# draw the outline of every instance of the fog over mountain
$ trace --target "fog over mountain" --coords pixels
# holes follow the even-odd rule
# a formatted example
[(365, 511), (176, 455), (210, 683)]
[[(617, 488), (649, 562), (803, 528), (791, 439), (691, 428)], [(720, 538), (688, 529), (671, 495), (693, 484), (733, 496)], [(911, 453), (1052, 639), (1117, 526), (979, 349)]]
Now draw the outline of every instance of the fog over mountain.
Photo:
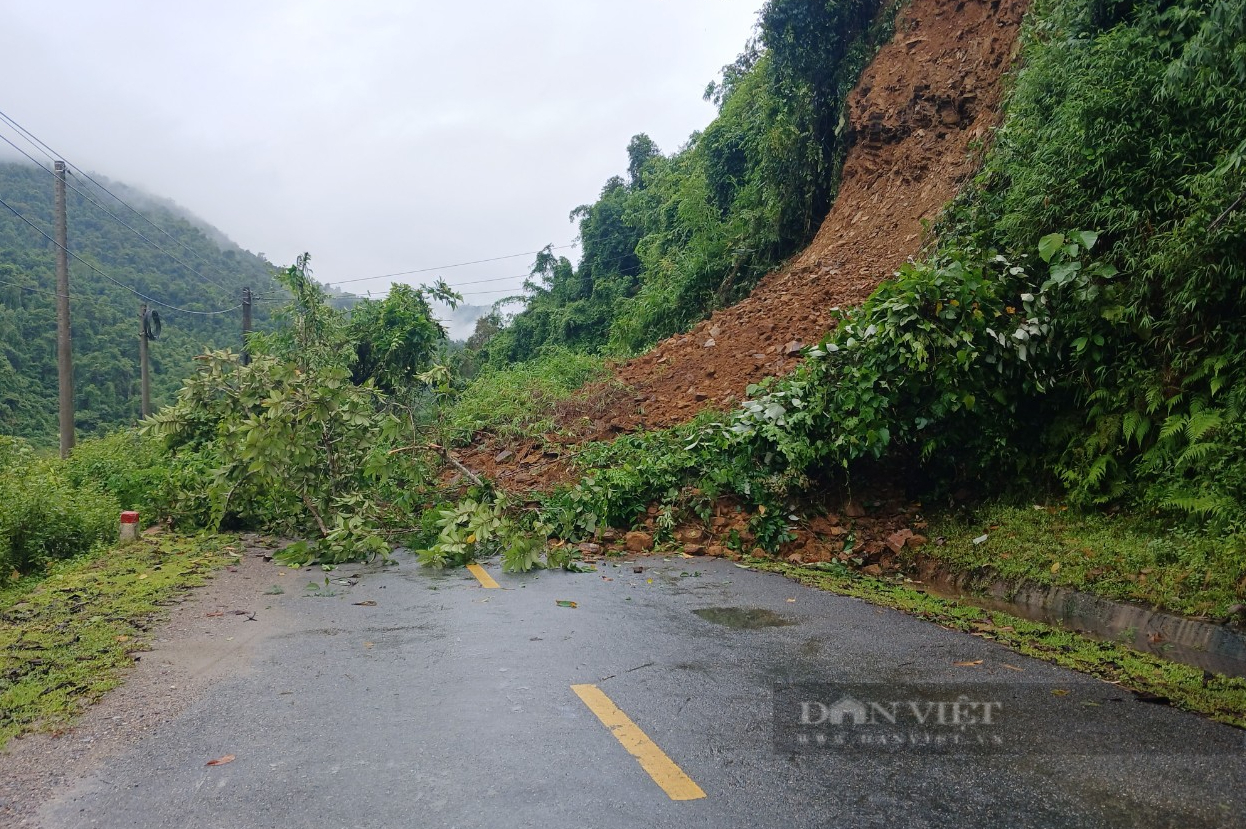
[[(0, 63), (9, 78), (0, 109), (78, 166), (133, 185), (192, 212), (244, 247), (282, 265), (309, 250), (315, 278), (326, 283), (377, 276), (344, 286), (353, 291), (384, 291), (392, 273), (566, 245), (575, 237), (567, 207), (594, 201), (606, 177), (625, 171), (627, 139), (643, 130), (669, 152), (710, 121), (716, 110), (700, 94), (749, 37), (761, 0), (643, 0), (625, 5), (551, 0), (457, 4), (369, 0), (348, 4), (319, 0), (223, 1), (205, 5), (51, 0), (41, 3), (7, 4), (0, 27)], [(442, 274), (450, 284), (472, 281), (466, 301), (485, 306), (515, 290), (532, 263), (531, 256), (448, 270)], [(47, 161), (9, 126), (0, 124), (0, 133)]]

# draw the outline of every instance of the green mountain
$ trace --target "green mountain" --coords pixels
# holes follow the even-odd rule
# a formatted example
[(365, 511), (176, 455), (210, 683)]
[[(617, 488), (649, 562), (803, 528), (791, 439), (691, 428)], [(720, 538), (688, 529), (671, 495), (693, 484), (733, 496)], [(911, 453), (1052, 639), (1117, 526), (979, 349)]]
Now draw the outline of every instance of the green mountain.
[[(264, 300), (277, 290), (270, 263), (230, 242), (223, 234), (177, 206), (94, 175), (95, 180), (143, 213), (144, 221), (83, 176), (69, 176), (67, 194), (68, 248), (83, 261), (70, 258), (71, 310), (75, 380), (76, 427), (81, 434), (98, 433), (136, 420), (140, 414), (138, 346), (140, 295), (149, 297), (163, 324), (160, 338), (150, 344), (153, 406), (169, 402), (193, 366), (193, 357), (208, 348), (241, 348), (241, 309), (206, 314), (240, 305), (242, 288), (247, 285)], [(0, 211), (0, 431), (46, 445), (56, 441), (58, 388), (56, 354), (55, 245), (8, 209)], [(54, 181), (47, 171), (29, 163), (0, 163), (0, 199), (50, 236), (54, 235)], [(260, 300), (253, 308), (253, 326), (263, 328), (273, 304)]]

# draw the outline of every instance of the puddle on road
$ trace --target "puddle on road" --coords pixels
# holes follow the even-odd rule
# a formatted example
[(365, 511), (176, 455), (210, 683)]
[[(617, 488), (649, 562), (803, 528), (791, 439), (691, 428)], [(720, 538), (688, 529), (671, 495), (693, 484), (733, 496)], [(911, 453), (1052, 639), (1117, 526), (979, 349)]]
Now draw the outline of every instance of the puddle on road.
[(695, 614), (710, 622), (736, 629), (757, 629), (767, 627), (774, 627), (791, 625), (795, 623), (770, 610), (761, 608), (716, 607), (692, 610)]

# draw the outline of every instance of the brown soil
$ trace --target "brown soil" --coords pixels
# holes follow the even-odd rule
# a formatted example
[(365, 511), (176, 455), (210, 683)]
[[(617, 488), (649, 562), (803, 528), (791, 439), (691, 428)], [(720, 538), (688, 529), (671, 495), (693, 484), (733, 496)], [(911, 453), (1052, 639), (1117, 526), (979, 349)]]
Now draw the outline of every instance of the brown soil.
[[(927, 525), (916, 505), (894, 499), (866, 504), (848, 499), (841, 510), (803, 521), (793, 531), (794, 538), (781, 547), (780, 556), (794, 563), (839, 562), (875, 575), (891, 574), (901, 570), (901, 551), (918, 549), (928, 541), (921, 533)], [(579, 545), (587, 560), (594, 560), (601, 555), (644, 553), (656, 549), (689, 555), (740, 558), (746, 553), (762, 557), (767, 555), (756, 543), (748, 524), (752, 516), (731, 499), (722, 499), (715, 505), (714, 514), (706, 522), (692, 521), (674, 529), (669, 539), (660, 544), (655, 544), (657, 509), (651, 507), (648, 515), (636, 524), (637, 529), (626, 534), (612, 529), (601, 534), (601, 545), (590, 543)]]
[[(846, 158), (839, 195), (812, 244), (787, 267), (766, 277), (745, 301), (717, 312), (687, 333), (667, 339), (650, 352), (616, 367), (616, 379), (635, 391), (598, 414), (598, 423), (619, 429), (660, 428), (685, 422), (704, 407), (728, 407), (743, 396), (747, 386), (768, 376), (787, 374), (797, 363), (799, 346), (818, 342), (832, 324), (832, 308), (858, 305), (905, 261), (919, 253), (924, 241), (923, 222), (930, 223), (980, 163), (972, 147), (988, 140), (997, 122), (1003, 75), (1014, 55), (1025, 0), (915, 0), (897, 16), (896, 34), (866, 70), (848, 102), (848, 119), (854, 143)], [(590, 399), (600, 394), (605, 385), (588, 389)]]

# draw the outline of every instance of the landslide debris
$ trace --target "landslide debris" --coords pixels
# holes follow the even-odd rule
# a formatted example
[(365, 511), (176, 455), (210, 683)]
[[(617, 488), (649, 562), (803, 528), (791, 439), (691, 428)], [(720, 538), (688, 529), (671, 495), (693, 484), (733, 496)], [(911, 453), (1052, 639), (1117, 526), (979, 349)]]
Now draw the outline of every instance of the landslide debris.
[[(689, 421), (704, 408), (727, 408), (744, 396), (747, 385), (793, 370), (804, 346), (818, 342), (833, 323), (833, 309), (859, 305), (907, 259), (917, 256), (928, 241), (927, 228), (979, 166), (982, 152), (999, 122), (1003, 77), (1016, 54), (1025, 0), (915, 0), (896, 15), (895, 35), (864, 72), (847, 105), (847, 125), (852, 137), (835, 203), (810, 246), (785, 267), (764, 278), (745, 301), (716, 312), (688, 332), (662, 341), (650, 353), (613, 366), (614, 376), (592, 384), (555, 410), (557, 430), (519, 447), (487, 435), (460, 453), (465, 463), (511, 491), (545, 490), (575, 478), (569, 463), (581, 440), (610, 440), (625, 432), (674, 426)], [(900, 549), (923, 544), (921, 515), (890, 485), (875, 486), (873, 511), (800, 528), (782, 555), (805, 562), (859, 560), (873, 572), (894, 572)], [(716, 525), (704, 540), (706, 553), (725, 554)], [(720, 505), (717, 520), (742, 525), (728, 505)], [(850, 531), (856, 542), (846, 554), (842, 536)], [(622, 546), (623, 538), (605, 540)]]
[(595, 412), (598, 439), (609, 439), (620, 431), (669, 427), (686, 421), (705, 407), (727, 408), (742, 397), (747, 386), (768, 376), (785, 374), (795, 366), (802, 346), (816, 343), (832, 324), (832, 308), (858, 305), (905, 261), (919, 253), (926, 241), (925, 228), (979, 166), (981, 149), (998, 123), (1003, 76), (1015, 55), (1025, 0), (915, 0), (897, 14), (895, 37), (875, 57), (849, 98), (847, 122), (852, 138), (836, 200), (812, 244), (786, 267), (764, 278), (746, 300), (717, 312), (690, 331), (665, 340), (647, 354), (615, 366), (615, 378), (587, 388), (584, 398), (597, 399), (614, 384), (631, 388), (632, 395), (615, 395)]

